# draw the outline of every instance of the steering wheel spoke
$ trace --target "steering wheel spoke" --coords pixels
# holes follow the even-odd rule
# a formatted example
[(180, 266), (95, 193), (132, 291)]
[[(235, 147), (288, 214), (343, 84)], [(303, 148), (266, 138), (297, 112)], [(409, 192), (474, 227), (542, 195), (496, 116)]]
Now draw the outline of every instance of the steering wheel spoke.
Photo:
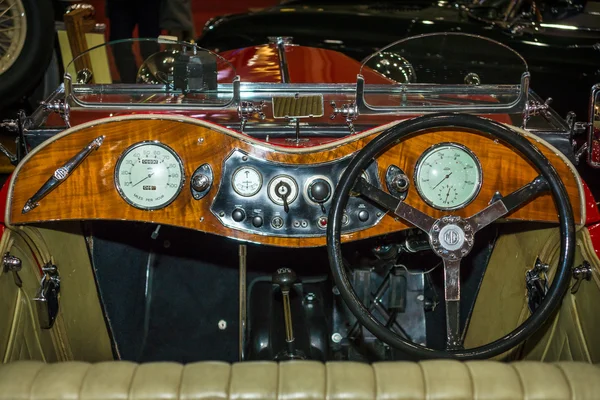
[(483, 210), (467, 219), (473, 227), (475, 233), (498, 219), (509, 214), (529, 201), (541, 194), (549, 191), (549, 185), (545, 178), (538, 176), (531, 182), (508, 195), (501, 198), (495, 201)]
[(405, 221), (428, 233), (436, 220), (432, 217), (411, 206), (378, 188), (366, 181), (363, 177), (359, 177), (354, 186), (353, 190), (372, 201), (383, 207)]
[(462, 339), (462, 334), (460, 328), (460, 259), (454, 260), (444, 259), (444, 274), (446, 317), (446, 329), (447, 335), (446, 350), (455, 350), (463, 348)]

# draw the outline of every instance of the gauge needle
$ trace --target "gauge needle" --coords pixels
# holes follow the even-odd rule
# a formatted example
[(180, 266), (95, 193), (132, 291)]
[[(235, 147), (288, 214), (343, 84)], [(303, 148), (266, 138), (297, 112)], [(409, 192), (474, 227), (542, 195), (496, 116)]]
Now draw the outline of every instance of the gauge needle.
[(148, 175), (148, 176), (139, 181), (131, 187), (134, 187), (146, 180), (150, 178), (155, 173), (153, 172), (149, 174)]
[(432, 188), (432, 190), (436, 189), (438, 186), (452, 175), (452, 172), (451, 172), (445, 176), (441, 181)]
[(448, 201), (449, 194), (452, 188), (452, 186), (449, 186), (446, 198), (444, 203), (447, 204), (447, 199)]

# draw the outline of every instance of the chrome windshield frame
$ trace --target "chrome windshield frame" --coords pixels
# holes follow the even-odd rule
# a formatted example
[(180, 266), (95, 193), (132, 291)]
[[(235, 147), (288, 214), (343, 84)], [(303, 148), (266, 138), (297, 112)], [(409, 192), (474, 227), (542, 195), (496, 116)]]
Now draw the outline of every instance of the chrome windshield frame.
[(369, 92), (362, 75), (357, 75), (356, 92), (356, 104), (359, 115), (402, 115), (419, 113), (424, 114), (438, 112), (455, 112), (495, 114), (500, 113), (523, 113), (528, 100), (530, 76), (529, 72), (524, 72), (521, 77), (520, 85), (451, 85), (429, 84), (405, 84), (389, 85), (395, 87), (397, 92), (404, 94), (449, 94), (472, 95), (482, 94), (489, 95), (515, 95), (516, 99), (509, 103), (497, 103), (470, 105), (437, 105), (429, 106), (423, 105), (413, 106), (409, 105), (391, 106), (375, 106), (368, 104), (365, 98), (365, 93)]

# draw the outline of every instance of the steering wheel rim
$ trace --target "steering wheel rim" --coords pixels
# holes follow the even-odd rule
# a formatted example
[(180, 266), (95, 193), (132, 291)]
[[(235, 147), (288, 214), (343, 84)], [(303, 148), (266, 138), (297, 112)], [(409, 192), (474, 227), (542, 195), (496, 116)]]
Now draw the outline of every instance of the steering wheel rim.
[[(497, 122), (471, 115), (461, 114), (435, 114), (415, 118), (398, 124), (386, 130), (366, 145), (353, 159), (342, 175), (332, 199), (329, 221), (326, 233), (328, 257), (334, 280), (345, 303), (360, 323), (381, 340), (389, 345), (419, 358), (437, 358), (476, 359), (490, 358), (510, 350), (528, 338), (541, 327), (560, 305), (569, 283), (575, 251), (575, 227), (573, 213), (567, 192), (557, 172), (544, 155), (524, 137)], [(559, 262), (552, 282), (544, 299), (539, 306), (524, 322), (511, 332), (493, 342), (470, 349), (450, 350), (438, 350), (423, 346), (404, 339), (378, 321), (362, 303), (356, 295), (345, 271), (341, 251), (341, 238), (342, 218), (349, 194), (360, 175), (362, 169), (379, 154), (408, 137), (427, 130), (450, 127), (458, 128), (488, 134), (502, 141), (531, 162), (547, 182), (558, 212), (561, 243)]]

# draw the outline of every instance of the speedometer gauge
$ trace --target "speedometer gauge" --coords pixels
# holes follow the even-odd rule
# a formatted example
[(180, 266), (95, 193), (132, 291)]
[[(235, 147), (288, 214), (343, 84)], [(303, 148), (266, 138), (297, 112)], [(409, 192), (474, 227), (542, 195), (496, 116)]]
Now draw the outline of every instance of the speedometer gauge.
[(430, 148), (423, 153), (417, 162), (414, 177), (415, 186), (418, 192), (425, 202), (435, 208), (442, 210), (454, 210), (465, 206), (475, 199), (480, 190), (482, 179), (481, 167), (478, 159), (467, 147), (454, 143), (440, 143)]
[(118, 192), (125, 201), (136, 208), (147, 210), (154, 210), (163, 208), (175, 200), (182, 188), (185, 180), (183, 165), (181, 160), (174, 150), (164, 144), (154, 141), (136, 143), (124, 151), (117, 163), (115, 170), (115, 182)]

